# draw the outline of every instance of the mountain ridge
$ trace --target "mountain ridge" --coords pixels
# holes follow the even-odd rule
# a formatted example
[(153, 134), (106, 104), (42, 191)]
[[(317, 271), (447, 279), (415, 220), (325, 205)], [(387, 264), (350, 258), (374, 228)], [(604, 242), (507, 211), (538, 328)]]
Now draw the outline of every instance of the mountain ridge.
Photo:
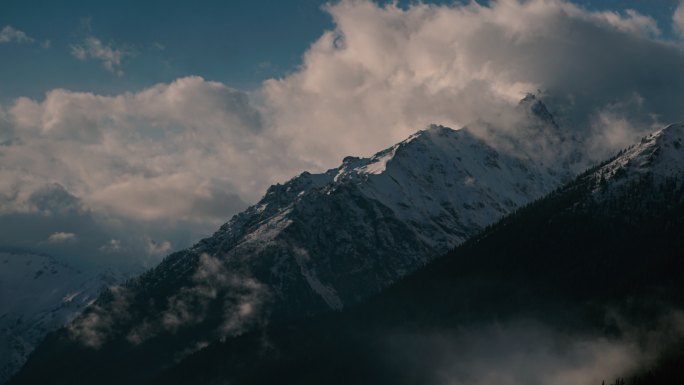
[[(48, 346), (65, 346), (87, 362), (103, 352), (117, 351), (123, 365), (148, 351), (156, 351), (158, 344), (171, 339), (173, 343), (154, 359), (155, 364), (144, 371), (151, 372), (217, 339), (229, 338), (268, 322), (301, 317), (329, 310), (340, 310), (371, 295), (455, 246), (504, 215), (550, 191), (571, 175), (570, 170), (549, 168), (530, 155), (522, 158), (498, 151), (465, 128), (456, 131), (442, 126), (430, 127), (369, 158), (346, 157), (340, 167), (320, 174), (303, 173), (287, 182), (269, 187), (262, 200), (235, 216), (214, 234), (189, 249), (169, 256), (156, 268), (102, 296), (74, 322), (46, 340)], [(34, 357), (50, 358), (49, 348), (39, 348)], [(529, 124), (544, 128), (548, 122), (535, 120)]]
[(0, 384), (6, 379), (19, 367), (23, 364), (33, 347), (39, 343), (48, 332), (58, 329), (73, 319), (84, 309), (96, 299), (101, 288), (121, 282), (123, 277), (112, 271), (106, 271), (96, 274), (89, 273), (75, 268), (48, 255), (4, 250), (0, 252), (0, 353)]
[[(641, 149), (624, 151), (616, 157), (588, 170), (569, 184), (517, 211), (449, 253), (354, 308), (290, 324), (271, 325), (266, 331), (252, 333), (210, 346), (190, 356), (151, 383), (168, 384), (188, 382), (206, 384), (224, 381), (241, 384), (277, 381), (295, 383), (443, 383), (442, 375), (462, 366), (448, 357), (465, 357), (448, 350), (441, 356), (415, 357), (425, 351), (415, 341), (428, 341), (436, 352), (455, 335), (473, 330), (473, 325), (491, 322), (503, 328), (521, 318), (561, 331), (563, 341), (570, 336), (620, 344), (623, 340), (642, 350), (650, 347), (643, 342), (658, 336), (663, 339), (640, 357), (644, 366), (630, 366), (592, 374), (592, 381), (659, 370), (660, 363), (671, 366), (669, 353), (684, 341), (676, 320), (678, 309), (684, 308), (684, 286), (681, 281), (684, 219), (684, 153), (673, 146), (660, 152), (675, 156), (661, 179), (653, 178), (644, 166), (632, 181), (614, 172), (606, 181), (604, 171), (632, 167), (626, 160), (648, 158), (653, 152), (648, 136)], [(676, 125), (656, 136), (656, 145), (664, 146), (672, 141), (657, 141), (661, 137), (678, 137), (684, 133), (684, 127)], [(537, 379), (548, 378), (547, 368), (536, 365)], [(255, 339), (268, 340), (268, 348), (253, 349)], [(681, 383), (684, 373), (673, 371), (671, 383)], [(545, 355), (566, 345), (560, 344), (544, 350)], [(522, 376), (519, 383), (536, 383), (532, 378)], [(515, 383), (516, 374), (504, 372), (507, 378)], [(445, 366), (433, 366), (434, 360), (445, 360)], [(601, 182), (615, 185), (600, 189), (595, 188)], [(674, 314), (675, 324), (662, 323)], [(513, 348), (514, 361), (521, 351)], [(575, 373), (580, 369), (571, 365), (570, 372)], [(659, 163), (651, 161), (650, 167), (657, 167)], [(595, 370), (590, 360), (588, 370)]]

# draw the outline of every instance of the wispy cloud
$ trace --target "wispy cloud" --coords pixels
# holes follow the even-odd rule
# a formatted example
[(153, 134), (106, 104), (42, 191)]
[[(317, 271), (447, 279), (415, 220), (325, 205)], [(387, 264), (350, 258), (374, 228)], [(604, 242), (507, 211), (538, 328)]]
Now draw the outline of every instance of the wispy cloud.
[[(385, 339), (387, 354), (379, 354), (380, 360), (385, 360), (393, 367), (405, 372), (407, 377), (420, 378), (423, 384), (458, 384), (481, 385), (496, 384), (519, 385), (557, 385), (600, 384), (609, 380), (649, 370), (681, 343), (684, 333), (682, 312), (677, 309), (664, 308), (652, 314), (655, 318), (647, 324), (627, 317), (614, 309), (606, 309), (605, 318), (606, 326), (618, 331), (609, 336), (598, 333), (570, 332), (566, 327), (558, 328), (544, 322), (524, 317), (462, 325), (458, 328), (426, 332), (416, 332), (415, 328), (406, 333), (389, 332)], [(653, 310), (653, 304), (649, 304), (649, 309)]]
[(30, 43), (34, 42), (34, 39), (30, 37), (24, 32), (20, 30), (14, 28), (8, 25), (0, 30), (0, 44), (13, 42), (20, 43)]
[(123, 72), (120, 67), (124, 58), (133, 56), (133, 52), (129, 48), (120, 47), (116, 48), (111, 44), (105, 44), (98, 38), (90, 36), (85, 39), (79, 44), (71, 45), (71, 55), (82, 61), (90, 59), (100, 61), (103, 67), (108, 71), (118, 76), (122, 76)]
[(157, 242), (153, 240), (148, 240), (147, 246), (146, 250), (148, 254), (155, 256), (162, 257), (170, 253), (173, 249), (171, 243), (168, 241)]
[(98, 349), (111, 338), (112, 330), (117, 324), (129, 318), (129, 313), (131, 292), (125, 288), (120, 286), (116, 286), (106, 289), (109, 299), (104, 306), (97, 302), (92, 305), (78, 318), (68, 326), (68, 330), (73, 338), (79, 341), (86, 346), (93, 348)]
[(221, 301), (223, 305), (223, 321), (217, 331), (221, 337), (238, 335), (256, 323), (263, 322), (263, 306), (268, 299), (268, 287), (246, 274), (229, 270), (221, 260), (203, 253), (199, 259), (197, 269), (193, 277), (193, 285), (184, 288), (168, 300), (169, 307), (162, 315), (161, 323), (166, 330), (174, 332), (184, 327), (197, 324), (203, 322), (209, 314), (209, 306), (214, 301)]
[(72, 242), (76, 240), (76, 235), (75, 233), (65, 232), (55, 232), (48, 237), (48, 241), (53, 243), (57, 243)]
[[(270, 298), (270, 292), (268, 287), (245, 273), (229, 269), (221, 259), (203, 254), (198, 257), (196, 269), (190, 281), (169, 298), (163, 311), (150, 314), (139, 322), (130, 323), (135, 312), (131, 307), (132, 291), (123, 285), (109, 288), (105, 300), (100, 299), (89, 308), (69, 326), (72, 338), (87, 346), (97, 349), (109, 340), (120, 333), (124, 333), (128, 342), (135, 344), (140, 344), (151, 338), (163, 333), (175, 333), (187, 327), (209, 322), (209, 336), (222, 338), (240, 334), (257, 324), (265, 322), (267, 313), (266, 306)], [(212, 317), (215, 308), (221, 309), (221, 318), (218, 323)], [(194, 346), (188, 346), (189, 351), (193, 351)]]
[(684, 0), (681, 0), (679, 5), (674, 12), (672, 21), (673, 23), (673, 29), (680, 37), (684, 38)]
[(113, 253), (121, 251), (122, 247), (121, 245), (121, 241), (116, 239), (110, 239), (108, 242), (98, 248), (98, 250), (109, 253)]
[(476, 327), (464, 327), (459, 331), (442, 331), (438, 333), (391, 335), (386, 358), (392, 365), (421, 379), (422, 383), (434, 385), (443, 384), (462, 384), (479, 385), (496, 384), (519, 385), (548, 385), (601, 384), (601, 381), (629, 373), (640, 361), (645, 362), (649, 357), (640, 351), (634, 342), (608, 339), (595, 336), (565, 335), (543, 324), (532, 321), (514, 321), (494, 325), (486, 324)]

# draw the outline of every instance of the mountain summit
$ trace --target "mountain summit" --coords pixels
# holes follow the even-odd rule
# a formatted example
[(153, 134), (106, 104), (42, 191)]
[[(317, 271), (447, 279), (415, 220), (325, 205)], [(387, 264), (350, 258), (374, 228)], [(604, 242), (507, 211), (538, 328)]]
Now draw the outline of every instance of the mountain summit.
[(598, 180), (619, 179), (623, 183), (645, 177), (657, 178), (656, 182), (661, 182), (665, 179), (672, 177), (684, 170), (684, 124), (672, 124), (645, 137), (637, 144), (623, 151), (613, 160), (600, 169), (597, 173)]
[(560, 185), (564, 174), (552, 169), (539, 169), (531, 158), (523, 159), (500, 153), (472, 134), (467, 128), (456, 131), (442, 126), (432, 126), (369, 158), (346, 157), (340, 167), (318, 174), (304, 173), (282, 185), (271, 186), (261, 201), (235, 217), (215, 234), (190, 250), (195, 255), (207, 254), (220, 258), (233, 269), (249, 266), (250, 273), (260, 281), (268, 284), (273, 294), (290, 305), (290, 298), (306, 298), (298, 312), (311, 313), (327, 308), (339, 309), (377, 291), (436, 256), (452, 248), (503, 216)]
[[(498, 383), (502, 377), (510, 383), (575, 383), (600, 384), (603, 379), (636, 374), (631, 384), (683, 384), (681, 310), (684, 306), (684, 258), (684, 149), (681, 145), (684, 134), (684, 126), (674, 125), (645, 138), (616, 157), (588, 171), (570, 183), (498, 222), (477, 236), (365, 302), (338, 313), (269, 326), (264, 330), (216, 343), (186, 358), (149, 384), (284, 383), (309, 384), (375, 384)], [(631, 346), (619, 355), (630, 358), (621, 365), (604, 365), (595, 357), (613, 356), (618, 346)], [(599, 340), (595, 353), (586, 349)], [(268, 340), (268, 346), (258, 345), (261, 340)]]
[[(305, 172), (285, 183), (271, 186), (260, 201), (234, 217), (213, 235), (187, 250), (170, 255), (156, 268), (122, 286), (108, 291), (66, 328), (50, 336), (32, 357), (34, 362), (44, 360), (69, 366), (53, 353), (67, 348), (72, 363), (75, 356), (92, 363), (92, 376), (100, 369), (98, 358), (110, 357), (110, 367), (129, 368), (112, 373), (112, 382), (129, 383), (132, 375), (143, 378), (213, 341), (236, 335), (269, 322), (296, 318), (329, 310), (340, 310), (373, 294), (449, 250), (516, 209), (548, 193), (570, 177), (571, 171), (562, 167), (552, 168), (535, 158), (535, 154), (511, 155), (497, 150), (465, 128), (457, 130), (435, 125), (417, 133), (405, 140), (368, 158), (346, 157), (339, 167), (317, 174)], [(534, 118), (534, 127), (545, 127), (548, 122)], [(144, 370), (131, 363), (146, 362)]]

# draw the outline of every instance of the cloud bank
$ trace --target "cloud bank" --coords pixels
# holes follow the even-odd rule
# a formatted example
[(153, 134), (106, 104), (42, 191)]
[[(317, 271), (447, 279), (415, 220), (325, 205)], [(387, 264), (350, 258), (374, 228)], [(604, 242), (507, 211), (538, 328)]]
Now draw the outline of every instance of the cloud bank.
[[(249, 102), (247, 95), (219, 83), (206, 81), (198, 77), (186, 77), (167, 84), (159, 84), (136, 93), (107, 96), (58, 89), (48, 92), (42, 102), (22, 97), (1, 111), (0, 119), (0, 152), (0, 215), (19, 216), (34, 224), (27, 234), (44, 230), (36, 222), (45, 224), (43, 239), (56, 232), (77, 233), (81, 242), (72, 244), (73, 252), (87, 254), (82, 241), (97, 238), (96, 251), (113, 253), (124, 251), (159, 257), (170, 249), (191, 241), (200, 234), (208, 234), (237, 211), (245, 207), (245, 200), (258, 195), (261, 189), (279, 176), (277, 154), (263, 153), (260, 114)], [(0, 236), (0, 244), (12, 243), (14, 238)], [(184, 233), (194, 234), (181, 242), (176, 235)], [(79, 228), (86, 223), (92, 225), (87, 229)], [(130, 246), (136, 236), (138, 246)], [(22, 221), (14, 219), (13, 227)], [(91, 233), (87, 238), (83, 231)]]
[[(684, 77), (678, 69), (684, 62), (682, 47), (658, 40), (660, 29), (652, 18), (634, 12), (590, 12), (568, 2), (549, 0), (516, 1), (502, 0), (485, 7), (475, 3), (450, 6), (414, 5), (405, 9), (391, 4), (383, 7), (366, 1), (344, 1), (328, 7), (337, 28), (324, 34), (306, 53), (299, 71), (283, 79), (267, 81), (264, 86), (267, 102), (275, 111), (274, 121), (297, 150), (313, 162), (329, 164), (340, 153), (332, 147), (343, 148), (345, 152), (369, 153), (383, 145), (400, 140), (418, 128), (433, 122), (458, 127), (481, 118), (490, 119), (521, 99), (527, 93), (542, 89), (549, 97), (548, 103), (566, 129), (602, 131), (607, 125), (598, 117), (602, 110), (608, 109), (643, 130), (654, 124), (683, 119), (677, 94), (684, 84)], [(642, 102), (635, 106), (631, 101), (636, 98)], [(316, 132), (315, 138), (300, 139)]]
[[(285, 180), (304, 170), (319, 171), (336, 166), (345, 155), (369, 155), (434, 122), (456, 128), (478, 120), (493, 121), (505, 126), (505, 113), (529, 92), (541, 94), (562, 128), (586, 139), (588, 155), (596, 160), (630, 143), (655, 126), (684, 119), (680, 94), (684, 87), (684, 50), (680, 44), (663, 40), (660, 27), (651, 17), (634, 12), (590, 11), (563, 0), (499, 0), (485, 6), (474, 3), (443, 6), (416, 4), (404, 8), (394, 4), (380, 5), (364, 0), (345, 0), (325, 7), (335, 22), (335, 29), (322, 34), (303, 55), (301, 66), (285, 78), (268, 80), (258, 89), (246, 93), (193, 75), (141, 90), (108, 96), (60, 89), (49, 91), (42, 100), (19, 98), (0, 109), (0, 215), (25, 218), (26, 223), (39, 223), (41, 243), (57, 232), (78, 234), (78, 242), (63, 242), (64, 253), (87, 255), (94, 249), (105, 259), (122, 254), (152, 256), (189, 244), (258, 198), (269, 184)], [(71, 48), (77, 58), (99, 60), (108, 71), (118, 72), (126, 52), (91, 38)], [(674, 26), (680, 25), (682, 6), (673, 17)], [(92, 225), (80, 229), (77, 220)]]

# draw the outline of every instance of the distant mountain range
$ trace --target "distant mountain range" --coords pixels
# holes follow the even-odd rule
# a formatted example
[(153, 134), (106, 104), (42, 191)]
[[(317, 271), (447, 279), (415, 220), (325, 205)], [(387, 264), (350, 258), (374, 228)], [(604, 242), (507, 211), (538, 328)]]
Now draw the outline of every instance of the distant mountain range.
[(47, 333), (56, 330), (72, 320), (87, 306), (95, 301), (102, 287), (108, 286), (122, 281), (122, 277), (113, 271), (94, 273), (80, 270), (46, 255), (5, 251), (0, 253), (0, 383), (9, 378), (25, 361), (28, 355)]

